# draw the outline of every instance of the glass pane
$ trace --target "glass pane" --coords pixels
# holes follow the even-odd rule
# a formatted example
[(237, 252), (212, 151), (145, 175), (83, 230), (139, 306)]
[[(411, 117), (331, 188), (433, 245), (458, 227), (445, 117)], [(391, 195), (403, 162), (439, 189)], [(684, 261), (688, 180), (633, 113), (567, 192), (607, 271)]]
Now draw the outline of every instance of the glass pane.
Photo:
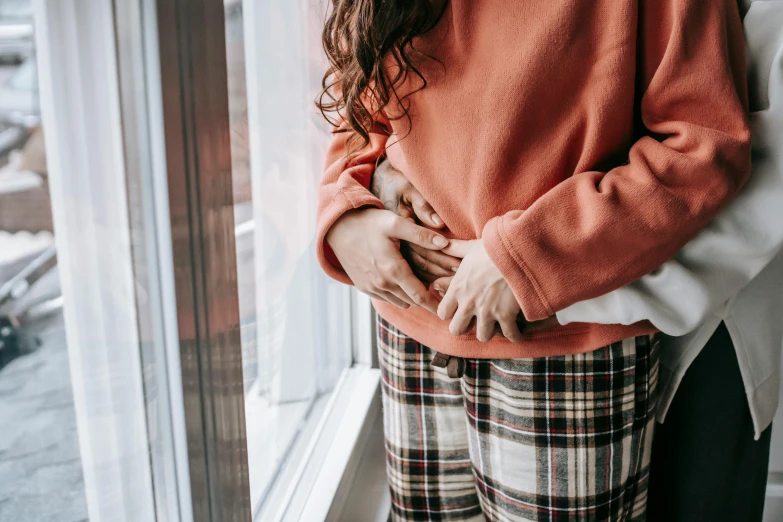
[[(37, 2), (34, 21), (47, 20), (40, 49), (34, 47), (31, 0), (0, 0), (0, 25), (13, 23), (18, 31), (0, 47), (0, 427), (0, 520), (13, 522), (179, 520), (165, 346), (161, 321), (160, 270), (148, 172), (139, 166), (149, 160), (137, 145), (143, 130), (118, 76), (118, 59), (126, 77), (133, 76), (114, 48), (112, 2)], [(132, 42), (141, 53), (142, 41)]]
[(29, 0), (3, 0), (0, 4), (0, 18), (11, 19), (15, 21), (24, 19), (31, 20), (32, 18), (32, 8)]
[[(38, 102), (37, 68), (35, 56), (22, 51), (27, 43), (23, 35), (12, 45), (0, 50), (0, 200), (0, 398), (0, 521), (84, 520), (88, 518), (75, 408), (69, 369), (69, 353), (64, 322), (44, 146)], [(0, 1), (0, 25), (12, 18), (15, 23), (28, 23), (32, 34), (32, 19), (20, 20), (30, 10), (28, 1)], [(36, 263), (42, 263), (41, 269), (34, 270)], [(33, 269), (31, 277), (24, 276)]]
[(272, 492), (285, 491), (286, 483), (295, 480), (295, 470), (343, 370), (351, 364), (349, 289), (326, 279), (317, 265), (314, 252), (314, 228), (315, 194), (330, 131), (313, 107), (326, 66), (319, 39), (326, 6), (322, 0), (275, 0), (262, 2), (231, 0), (226, 2), (226, 28), (232, 143), (232, 161), (234, 188), (244, 372), (251, 492), (255, 517), (260, 520), (282, 496)]

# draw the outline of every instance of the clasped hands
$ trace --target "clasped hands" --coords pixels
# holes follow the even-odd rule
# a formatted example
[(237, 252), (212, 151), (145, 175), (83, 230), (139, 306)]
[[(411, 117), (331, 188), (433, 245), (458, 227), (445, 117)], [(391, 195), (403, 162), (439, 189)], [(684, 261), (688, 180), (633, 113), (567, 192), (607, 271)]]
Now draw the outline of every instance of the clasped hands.
[[(423, 197), (400, 172), (394, 169), (387, 160), (378, 166), (373, 176), (371, 190), (383, 202), (386, 209), (362, 208), (345, 213), (329, 230), (325, 239), (359, 291), (404, 309), (414, 305), (426, 308), (444, 320), (450, 320), (449, 331), (455, 335), (463, 335), (475, 326), (477, 340), (487, 342), (499, 333), (514, 343), (522, 339), (521, 327), (526, 331), (542, 329), (553, 325), (551, 320), (529, 324), (525, 324), (521, 309), (509, 286), (485, 250), (481, 240), (449, 240), (435, 231), (445, 225)], [(442, 298), (440, 303), (426, 285), (430, 285)]]

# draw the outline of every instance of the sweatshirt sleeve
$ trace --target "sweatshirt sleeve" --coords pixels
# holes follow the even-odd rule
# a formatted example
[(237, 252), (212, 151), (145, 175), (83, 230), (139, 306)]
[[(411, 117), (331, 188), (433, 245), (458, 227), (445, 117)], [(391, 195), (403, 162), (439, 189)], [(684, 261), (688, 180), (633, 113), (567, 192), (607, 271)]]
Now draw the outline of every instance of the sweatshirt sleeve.
[(582, 172), (555, 186), (526, 210), (512, 211), (487, 221), (482, 236), (487, 252), (507, 280), (529, 321), (543, 319), (577, 302), (603, 295), (635, 280), (665, 263), (721, 210), (747, 180), (750, 168), (750, 134), (748, 126), (743, 34), (736, 0), (640, 0), (638, 35), (637, 86), (641, 93), (638, 109), (644, 134), (630, 149), (627, 163), (607, 172)]
[(603, 296), (574, 304), (556, 314), (560, 323), (583, 322), (607, 324), (630, 324), (647, 319), (666, 334), (677, 336), (690, 332), (750, 283), (783, 249), (783, 83), (783, 0), (753, 3), (744, 20), (750, 71), (749, 80), (751, 107), (750, 122), (753, 139), (752, 156), (753, 170), (752, 177), (734, 201), (714, 219), (671, 260), (655, 271), (628, 285)]
[(388, 135), (380, 127), (370, 134), (370, 142), (359, 151), (347, 157), (348, 143), (351, 133), (345, 124), (334, 132), (331, 144), (327, 152), (325, 170), (318, 189), (317, 199), (316, 232), (316, 251), (317, 259), (327, 275), (343, 283), (352, 283), (324, 238), (331, 227), (342, 215), (351, 210), (366, 207), (384, 208), (384, 204), (370, 192), (368, 187), (377, 164), (384, 155)]

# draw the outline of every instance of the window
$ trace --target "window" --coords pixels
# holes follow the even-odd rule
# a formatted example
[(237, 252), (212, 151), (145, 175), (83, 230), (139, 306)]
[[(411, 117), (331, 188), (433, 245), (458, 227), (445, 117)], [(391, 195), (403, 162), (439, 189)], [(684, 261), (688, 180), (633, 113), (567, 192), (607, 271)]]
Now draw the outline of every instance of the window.
[(329, 415), (329, 397), (352, 363), (350, 290), (326, 278), (315, 260), (314, 246), (315, 198), (330, 130), (313, 106), (327, 64), (320, 45), (320, 26), (323, 22), (327, 3), (322, 0), (276, 0), (267, 2), (227, 1), (225, 7), (227, 64), (238, 269), (251, 499), (256, 519), (266, 520), (285, 507), (286, 492), (297, 479), (296, 472), (325, 415)]
[(32, 10), (29, 0), (2, 0), (0, 3), (0, 17), (5, 18), (21, 20), (28, 20), (32, 18)]
[(348, 463), (359, 454), (380, 408), (378, 371), (372, 368), (372, 327), (369, 301), (323, 275), (314, 255), (315, 196), (330, 130), (314, 108), (325, 64), (319, 40), (326, 0), (93, 0), (0, 0), (0, 22), (7, 6), (33, 13), (35, 41), (21, 32), (0, 69), (0, 395), (0, 519), (27, 522), (50, 520), (198, 522), (216, 520), (297, 521), (337, 519), (354, 470)]
[[(152, 172), (137, 167), (148, 160), (129, 135), (135, 120), (128, 111), (121, 119), (120, 86), (111, 2), (63, 2), (36, 2), (35, 11), (37, 48), (26, 54), (19, 65), (17, 53), (25, 49), (25, 35), (19, 35), (20, 45), (4, 47), (14, 58), (4, 61), (0, 114), (7, 128), (18, 131), (0, 149), (0, 311), (0, 426), (0, 519), (27, 522), (50, 520), (182, 520), (190, 514), (180, 510), (179, 498), (190, 500), (178, 490), (177, 469), (187, 477), (187, 462), (174, 446), (185, 448), (184, 438), (173, 433), (183, 411), (181, 393), (168, 393), (178, 389), (177, 345), (166, 342), (163, 282), (160, 247), (167, 229), (157, 226), (150, 188)], [(25, 12), (32, 5), (28, 1), (1, 2), (0, 18), (10, 12)]]

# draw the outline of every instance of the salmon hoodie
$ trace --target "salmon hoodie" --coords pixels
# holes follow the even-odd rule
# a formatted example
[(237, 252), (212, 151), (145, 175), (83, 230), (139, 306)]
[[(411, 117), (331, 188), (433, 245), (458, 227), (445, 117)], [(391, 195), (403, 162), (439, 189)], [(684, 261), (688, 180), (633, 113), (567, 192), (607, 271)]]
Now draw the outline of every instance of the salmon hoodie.
[[(367, 190), (376, 164), (384, 156), (412, 182), (444, 221), (446, 238), (480, 239), (507, 281), (529, 322), (544, 319), (575, 303), (606, 294), (654, 270), (670, 258), (736, 195), (751, 171), (743, 33), (736, 0), (451, 0), (435, 29), (415, 40), (415, 47), (434, 59), (421, 58), (418, 67), (428, 82), (420, 91), (413, 76), (398, 89), (407, 99), (410, 120), (395, 117), (400, 107), (386, 107), (388, 115), (359, 154), (347, 155), (348, 132), (334, 132), (318, 197), (317, 256), (326, 273), (340, 281), (351, 284), (324, 238), (331, 226), (348, 210), (384, 205)], [(589, 351), (628, 337), (655, 332), (648, 321), (627, 325), (572, 323), (525, 335), (523, 342), (513, 343), (500, 336), (482, 344), (473, 333), (454, 337), (439, 317), (418, 306), (403, 310), (382, 302), (374, 302), (377, 312), (401, 331), (437, 351), (456, 356), (494, 358), (551, 356)]]

